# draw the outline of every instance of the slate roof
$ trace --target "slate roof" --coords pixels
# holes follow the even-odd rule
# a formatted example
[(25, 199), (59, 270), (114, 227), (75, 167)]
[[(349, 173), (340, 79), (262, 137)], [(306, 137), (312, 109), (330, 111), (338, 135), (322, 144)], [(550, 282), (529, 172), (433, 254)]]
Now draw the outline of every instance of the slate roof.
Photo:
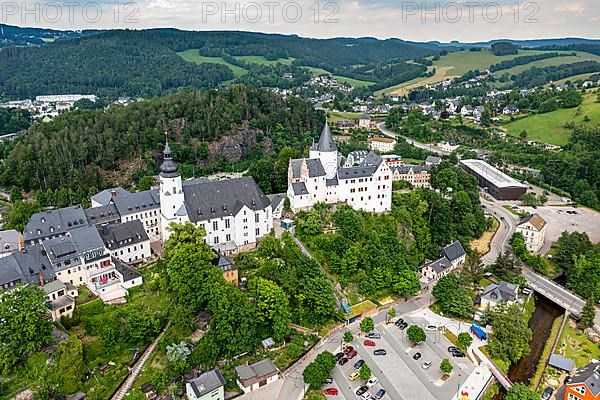
[(81, 205), (69, 207), (54, 210), (44, 211), (34, 214), (29, 221), (24, 230), (25, 241), (29, 241), (56, 235), (60, 235), (65, 233), (69, 230), (79, 226), (87, 225), (87, 220)]
[(408, 174), (412, 172), (412, 173), (417, 174), (423, 172), (428, 172), (429, 168), (425, 167), (426, 166), (415, 165), (411, 165), (405, 164), (407, 165), (403, 165), (395, 167), (391, 167), (392, 172), (397, 172), (401, 174)]
[(123, 282), (128, 282), (140, 277), (141, 277), (141, 274), (129, 266), (119, 260), (113, 257), (112, 261), (115, 266), (115, 267), (119, 273), (123, 276)]
[(292, 188), (295, 195), (301, 195), (308, 194), (308, 191), (304, 182), (294, 182), (296, 183), (292, 183)]
[(467, 254), (466, 253), (460, 241), (456, 241), (442, 249), (441, 253), (452, 262), (453, 262), (463, 256)]
[(219, 268), (224, 272), (236, 270), (238, 269), (237, 267), (232, 260), (228, 258), (223, 256), (218, 250), (213, 248), (213, 252), (215, 253), (215, 257), (211, 262), (213, 265)]
[(203, 373), (197, 377), (189, 381), (188, 383), (192, 389), (196, 398), (199, 398), (212, 391), (220, 387), (225, 386), (226, 382), (219, 369), (215, 368), (215, 369)]
[(177, 165), (173, 160), (172, 153), (167, 139), (165, 145), (163, 152), (163, 158), (164, 160), (160, 167), (161, 173), (160, 171), (160, 176), (168, 178), (172, 178), (179, 175)]
[(250, 365), (242, 365), (235, 367), (236, 371), (238, 375), (238, 380), (246, 387), (251, 385), (262, 380), (266, 379), (279, 373), (279, 371), (271, 359), (265, 359)]
[(185, 205), (190, 221), (195, 222), (228, 216), (234, 216), (245, 206), (254, 211), (265, 209), (270, 206), (270, 202), (251, 176), (239, 178), (219, 181), (210, 181), (191, 185), (183, 186)]
[(501, 282), (500, 284), (490, 284), (483, 290), (481, 294), (481, 298), (489, 299), (497, 302), (502, 300), (507, 302), (516, 300), (518, 286), (517, 285), (505, 282)]
[(98, 203), (102, 205), (106, 205), (110, 203), (111, 199), (112, 199), (113, 191), (115, 191), (116, 197), (131, 193), (121, 187), (116, 187), (114, 188), (106, 189), (102, 191), (91, 197), (91, 200)]
[(292, 169), (292, 177), (295, 178), (299, 178), (301, 173), (301, 171), (302, 159), (291, 159), (290, 162)]
[(275, 194), (267, 195), (267, 198), (270, 200), (273, 211), (274, 210), (283, 202), (286, 197), (286, 193), (278, 193), (280, 194)]
[(427, 266), (431, 267), (436, 274), (438, 274), (442, 272), (448, 268), (452, 267), (452, 265), (450, 261), (445, 257), (442, 257), (432, 262), (426, 264), (421, 268), (427, 267)]
[(112, 200), (121, 216), (142, 212), (148, 210), (152, 210), (160, 208), (160, 197), (158, 189), (153, 189), (147, 191), (128, 193), (121, 196), (117, 196)]
[(321, 162), (321, 160), (317, 159), (306, 159), (307, 168), (308, 168), (309, 177), (317, 177), (324, 176), (326, 175), (325, 171)]
[(337, 186), (339, 184), (339, 180), (338, 180), (337, 176), (334, 176), (334, 177), (330, 179), (326, 179), (326, 186)]
[(115, 205), (111, 203), (105, 205), (97, 207), (85, 209), (84, 212), (87, 220), (89, 224), (98, 225), (106, 224), (115, 222), (120, 220), (120, 216), (118, 211)]
[(441, 162), (441, 158), (436, 156), (427, 156), (426, 160), (425, 158), (425, 163), (434, 164), (438, 164)]
[(567, 386), (571, 386), (579, 384), (584, 383), (589, 391), (595, 396), (599, 396), (597, 395), (600, 394), (600, 362), (591, 362), (584, 367), (577, 370), (571, 381)]
[(569, 372), (571, 372), (575, 366), (575, 362), (572, 360), (563, 356), (556, 354), (552, 354), (550, 357), (548, 364), (553, 367), (559, 369)]
[(338, 179), (348, 179), (368, 177), (373, 175), (376, 172), (377, 168), (376, 166), (369, 166), (363, 167), (360, 166), (356, 167), (345, 168), (338, 170)]
[(55, 274), (53, 269), (40, 244), (36, 244), (29, 247), (25, 250), (15, 252), (5, 257), (0, 258), (0, 286), (8, 283), (20, 281), (30, 284), (40, 285), (40, 272), (43, 282), (49, 282), (55, 279)]
[(97, 228), (104, 244), (109, 250), (113, 250), (150, 240), (140, 219), (118, 224), (112, 224)]
[(13, 229), (11, 230), (0, 231), (0, 253), (10, 253), (19, 250), (20, 233)]
[(337, 152), (337, 147), (333, 139), (328, 123), (326, 122), (324, 127), (320, 136), (319, 142), (314, 145), (312, 149), (317, 151), (326, 152)]
[(541, 231), (544, 227), (546, 225), (546, 221), (538, 214), (535, 214), (527, 216), (520, 221), (519, 226), (520, 226), (524, 224), (529, 223), (535, 227), (538, 231)]

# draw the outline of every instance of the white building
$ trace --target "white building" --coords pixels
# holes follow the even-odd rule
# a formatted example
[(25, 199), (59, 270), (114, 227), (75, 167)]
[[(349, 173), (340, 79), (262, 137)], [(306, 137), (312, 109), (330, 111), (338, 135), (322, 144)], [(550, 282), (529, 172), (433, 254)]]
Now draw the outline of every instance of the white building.
[(361, 114), (359, 118), (359, 126), (360, 128), (369, 129), (371, 128), (371, 116), (368, 114)]
[(371, 212), (385, 212), (391, 210), (392, 186), (392, 171), (379, 155), (370, 152), (363, 157), (359, 157), (360, 164), (349, 167), (343, 167), (347, 161), (340, 155), (334, 142), (328, 125), (326, 123), (319, 140), (310, 150), (308, 158), (290, 160), (288, 172), (288, 196), (293, 212), (309, 209), (319, 202), (330, 203), (346, 203), (355, 209)]
[(271, 359), (265, 359), (250, 365), (242, 365), (235, 367), (237, 374), (237, 380), (238, 386), (242, 389), (245, 394), (251, 392), (271, 383), (276, 382), (279, 378), (279, 371)]
[(438, 149), (443, 152), (446, 153), (451, 153), (457, 150), (457, 149), (461, 146), (457, 144), (452, 142), (441, 142), (437, 144)]
[(112, 256), (127, 264), (138, 264), (151, 257), (150, 240), (140, 220), (136, 220), (120, 224), (110, 224), (97, 228), (106, 247)]
[(393, 151), (397, 143), (394, 139), (386, 137), (379, 137), (375, 136), (368, 139), (369, 147), (371, 150), (375, 150), (381, 153), (389, 153)]
[(519, 300), (518, 295), (518, 286), (514, 284), (505, 282), (502, 282), (498, 284), (493, 283), (484, 288), (480, 295), (480, 301), (481, 309), (486, 310), (496, 307), (499, 303), (513, 304)]
[(462, 245), (459, 241), (456, 241), (441, 249), (440, 253), (441, 257), (434, 261), (427, 262), (419, 267), (419, 273), (421, 278), (421, 282), (427, 284), (434, 282), (447, 275), (458, 268), (463, 266), (466, 258), (466, 253)]
[(415, 165), (409, 165), (408, 164), (395, 167), (391, 168), (393, 175), (393, 181), (405, 181), (410, 183), (413, 187), (420, 188), (430, 188), (430, 177), (429, 168), (425, 166)]
[(227, 383), (218, 368), (203, 373), (186, 383), (186, 395), (189, 400), (224, 400), (225, 392), (224, 388)]
[(206, 179), (199, 179), (183, 182), (174, 161), (167, 141), (164, 151), (164, 161), (161, 167), (159, 191), (162, 239), (167, 240), (170, 234), (168, 228), (169, 224), (191, 222), (206, 229), (206, 242), (225, 255), (235, 254), (255, 247), (259, 239), (269, 234), (273, 227), (273, 215), (270, 201), (260, 189), (252, 177), (246, 177), (217, 181), (210, 181)]
[(533, 253), (538, 252), (542, 247), (544, 243), (547, 223), (539, 214), (533, 214), (521, 220), (516, 228), (516, 232), (520, 233), (523, 235), (526, 246), (529, 251)]

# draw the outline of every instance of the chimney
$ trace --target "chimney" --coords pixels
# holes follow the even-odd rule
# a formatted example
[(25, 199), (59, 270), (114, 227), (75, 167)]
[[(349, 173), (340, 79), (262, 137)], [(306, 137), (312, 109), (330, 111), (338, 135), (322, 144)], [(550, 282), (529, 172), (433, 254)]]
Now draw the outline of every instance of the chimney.
[(41, 272), (40, 270), (39, 275), (40, 286), (43, 286), (44, 285), (44, 281), (42, 271)]
[(113, 199), (117, 196), (117, 192), (116, 189), (112, 189), (111, 192), (111, 198), (113, 198)]

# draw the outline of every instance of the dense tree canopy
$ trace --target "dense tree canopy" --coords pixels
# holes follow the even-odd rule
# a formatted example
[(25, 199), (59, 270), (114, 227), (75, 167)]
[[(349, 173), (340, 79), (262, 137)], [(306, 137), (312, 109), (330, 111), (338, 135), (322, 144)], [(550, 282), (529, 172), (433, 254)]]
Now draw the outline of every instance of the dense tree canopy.
[(515, 363), (529, 352), (529, 343), (532, 337), (532, 331), (528, 326), (527, 319), (520, 305), (515, 304), (501, 308), (496, 311), (492, 312), (492, 333), (489, 340), (489, 346), (493, 356), (500, 359), (513, 363)]

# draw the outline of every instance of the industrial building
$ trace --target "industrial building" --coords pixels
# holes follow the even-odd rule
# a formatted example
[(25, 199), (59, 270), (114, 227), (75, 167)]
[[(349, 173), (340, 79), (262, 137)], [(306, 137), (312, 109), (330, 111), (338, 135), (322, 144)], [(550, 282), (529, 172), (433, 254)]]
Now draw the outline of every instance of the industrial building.
[(470, 159), (460, 161), (460, 166), (469, 173), (476, 177), (481, 187), (487, 190), (488, 193), (498, 200), (519, 200), (521, 196), (527, 192), (527, 186), (481, 160)]

